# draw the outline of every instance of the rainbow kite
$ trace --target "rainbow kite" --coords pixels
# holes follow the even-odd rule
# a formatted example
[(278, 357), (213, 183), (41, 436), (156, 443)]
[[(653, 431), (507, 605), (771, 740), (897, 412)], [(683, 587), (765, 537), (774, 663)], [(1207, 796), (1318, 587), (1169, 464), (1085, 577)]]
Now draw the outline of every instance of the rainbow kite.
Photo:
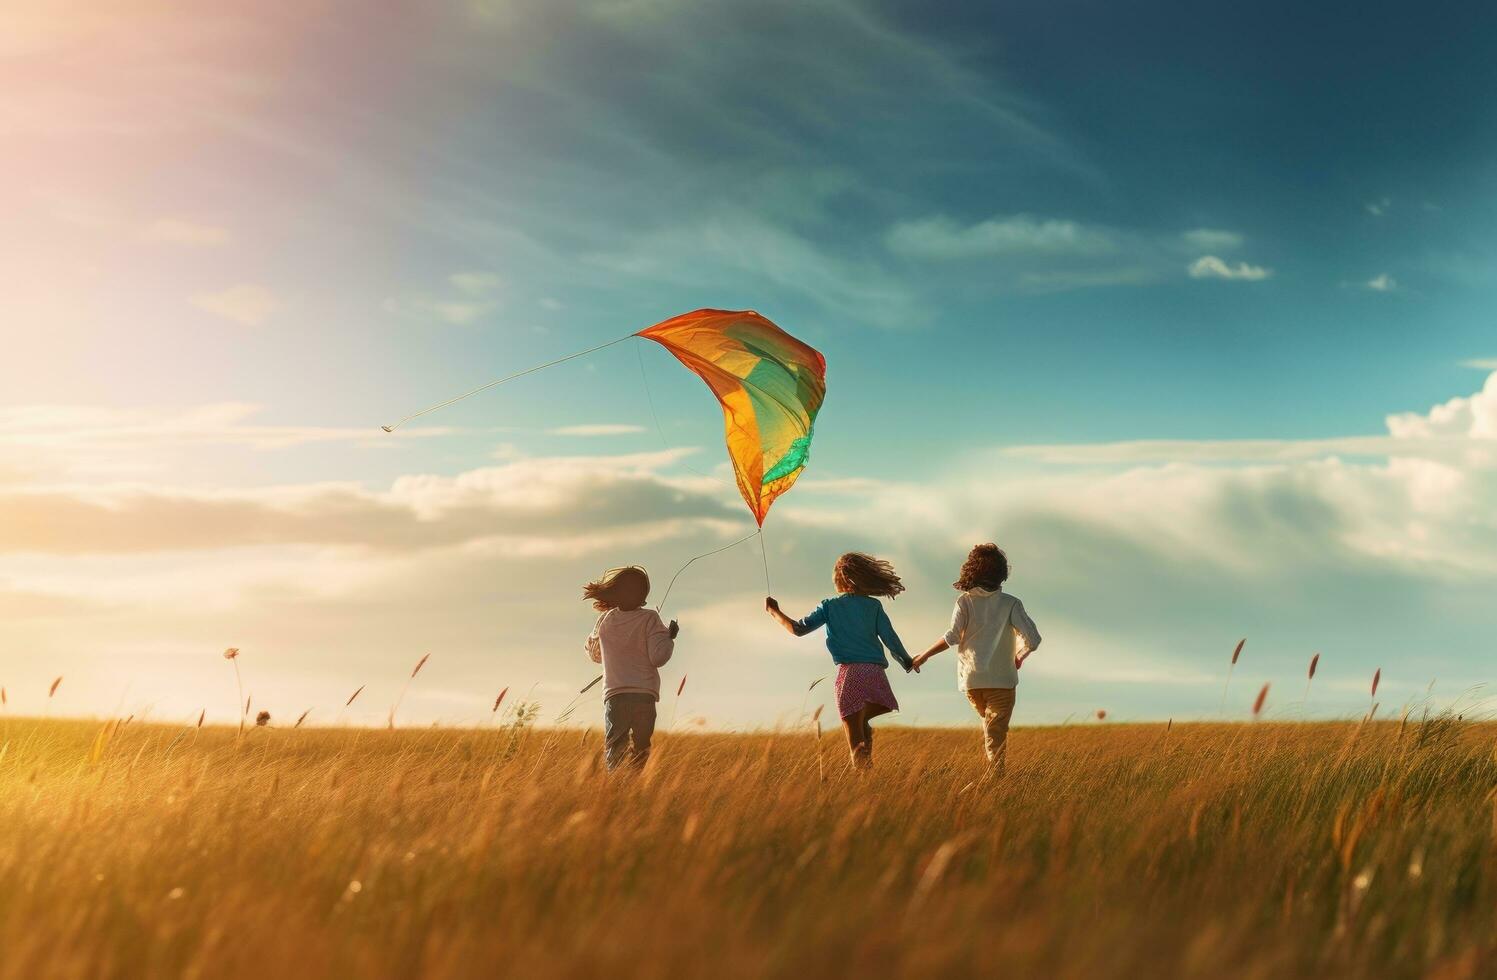
[(815, 419), (825, 395), (825, 360), (821, 353), (785, 332), (757, 312), (703, 309), (673, 317), (646, 329), (500, 378), (381, 427), (391, 433), (410, 421), (516, 379), (638, 337), (658, 342), (706, 383), (720, 402), (724, 415), (726, 444), (742, 497), (761, 528), (772, 502), (792, 487), (808, 460)]
[(772, 503), (792, 486), (807, 463), (815, 419), (825, 395), (825, 360), (820, 352), (798, 340), (756, 312), (705, 309), (676, 316), (635, 334), (660, 344), (706, 383), (723, 407), (725, 439), (741, 495), (761, 528)]

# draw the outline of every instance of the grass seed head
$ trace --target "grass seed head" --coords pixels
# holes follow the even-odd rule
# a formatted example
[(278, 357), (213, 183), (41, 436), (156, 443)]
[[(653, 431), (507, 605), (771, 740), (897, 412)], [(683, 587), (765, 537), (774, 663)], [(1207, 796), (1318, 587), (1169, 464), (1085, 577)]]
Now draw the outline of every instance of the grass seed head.
[(54, 696), (63, 679), (63, 676), (59, 676), (50, 684), (48, 697), (50, 698)]
[(1253, 705), (1252, 713), (1255, 718), (1260, 714), (1264, 706), (1269, 689), (1269, 683), (1265, 683), (1260, 690)]
[(1309, 664), (1307, 680), (1313, 680), (1319, 663), (1320, 655), (1317, 651), (1312, 657)]
[(240, 652), (239, 648), (235, 648), (231, 647), (226, 649), (223, 653), (224, 660), (234, 660), (239, 656)]
[(1245, 644), (1245, 637), (1239, 641), (1234, 650), (1231, 659), (1231, 664), (1234, 665), (1237, 663), (1241, 653)]
[(1380, 681), (1381, 669), (1377, 668), (1374, 674), (1371, 687), (1371, 697), (1375, 698)]
[(350, 706), (359, 695), (363, 691), (367, 685), (362, 685), (357, 689), (353, 693), (345, 703), (345, 707)]

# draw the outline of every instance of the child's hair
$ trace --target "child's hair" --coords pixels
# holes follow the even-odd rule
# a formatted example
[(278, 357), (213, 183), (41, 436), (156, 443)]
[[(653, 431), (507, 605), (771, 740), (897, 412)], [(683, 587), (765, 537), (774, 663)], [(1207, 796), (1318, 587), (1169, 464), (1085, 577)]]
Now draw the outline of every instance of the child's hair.
[(834, 584), (839, 592), (868, 596), (884, 596), (892, 598), (906, 590), (890, 562), (862, 553), (852, 552), (841, 555), (834, 568)]
[(637, 566), (627, 566), (607, 571), (601, 578), (583, 587), (583, 598), (591, 601), (595, 610), (604, 611), (617, 608), (639, 608), (646, 602), (650, 589), (650, 580), (644, 568)]
[(1009, 577), (1010, 569), (1005, 553), (996, 544), (987, 543), (974, 546), (967, 557), (953, 586), (957, 590), (966, 592), (976, 587), (995, 592)]

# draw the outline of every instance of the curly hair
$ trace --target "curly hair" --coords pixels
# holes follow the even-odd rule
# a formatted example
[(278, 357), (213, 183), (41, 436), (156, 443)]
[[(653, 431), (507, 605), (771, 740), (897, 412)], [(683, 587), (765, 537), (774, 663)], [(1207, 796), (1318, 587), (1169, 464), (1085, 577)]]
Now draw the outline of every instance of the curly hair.
[(599, 579), (584, 586), (582, 597), (591, 601), (594, 609), (602, 611), (618, 608), (638, 608), (644, 604), (648, 597), (651, 585), (647, 572), (640, 566), (627, 566), (609, 570)]
[(890, 562), (863, 553), (851, 552), (840, 556), (834, 568), (834, 584), (840, 593), (848, 593), (866, 596), (882, 596), (893, 598), (906, 590)]
[(1010, 575), (1010, 567), (1004, 551), (992, 542), (973, 546), (962, 566), (957, 581), (952, 585), (956, 590), (965, 592), (975, 588), (994, 591), (1001, 587)]

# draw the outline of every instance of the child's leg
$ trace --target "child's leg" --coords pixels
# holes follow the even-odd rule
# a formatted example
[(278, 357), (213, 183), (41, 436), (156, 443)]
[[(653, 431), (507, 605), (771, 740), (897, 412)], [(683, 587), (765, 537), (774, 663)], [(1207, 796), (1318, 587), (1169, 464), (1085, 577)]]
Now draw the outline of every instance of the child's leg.
[(629, 732), (629, 722), (625, 699), (621, 695), (605, 700), (604, 704), (605, 766), (610, 771), (616, 768), (627, 755)]
[(866, 706), (854, 714), (842, 719), (848, 740), (853, 764), (856, 768), (865, 769), (871, 765), (871, 759), (869, 755), (867, 712)]
[(985, 753), (994, 771), (998, 774), (1004, 773), (1006, 763), (1006, 738), (1015, 702), (1015, 688), (984, 688), (967, 691), (970, 701), (983, 719)]
[(643, 768), (648, 759), (651, 748), (651, 741), (656, 723), (657, 706), (653, 698), (647, 698), (638, 705), (631, 724), (632, 738), (632, 763), (637, 767)]

